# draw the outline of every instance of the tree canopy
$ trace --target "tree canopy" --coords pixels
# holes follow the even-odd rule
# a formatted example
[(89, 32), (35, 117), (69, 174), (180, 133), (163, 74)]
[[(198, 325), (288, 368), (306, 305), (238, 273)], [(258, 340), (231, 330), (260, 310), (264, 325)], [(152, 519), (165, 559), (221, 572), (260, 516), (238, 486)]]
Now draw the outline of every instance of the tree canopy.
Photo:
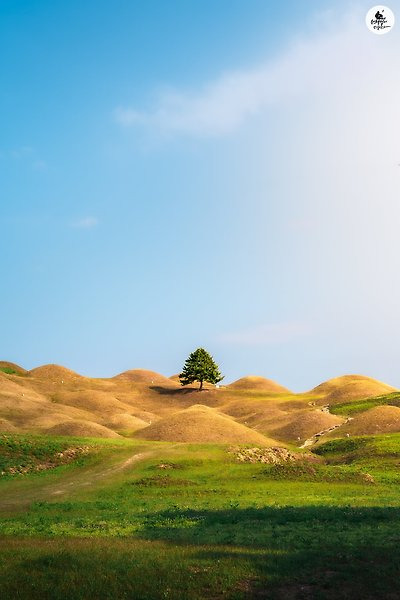
[(203, 387), (203, 382), (207, 382), (213, 384), (220, 382), (223, 378), (216, 363), (211, 355), (204, 348), (199, 348), (191, 353), (185, 362), (182, 373), (179, 376), (182, 386), (190, 384), (196, 381), (200, 382), (199, 391), (201, 391)]

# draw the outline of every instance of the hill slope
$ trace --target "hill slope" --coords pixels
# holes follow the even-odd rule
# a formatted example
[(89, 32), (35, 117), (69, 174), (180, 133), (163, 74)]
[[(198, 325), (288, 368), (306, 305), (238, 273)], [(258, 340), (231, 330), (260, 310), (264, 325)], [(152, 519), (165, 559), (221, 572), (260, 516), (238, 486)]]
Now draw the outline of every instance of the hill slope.
[(391, 433), (400, 432), (400, 408), (395, 406), (385, 405), (373, 408), (362, 413), (358, 414), (338, 431), (341, 436), (348, 433), (351, 435), (365, 435)]
[(82, 376), (75, 372), (65, 367), (59, 365), (53, 364), (48, 364), (37, 367), (33, 369), (28, 372), (29, 375), (39, 379), (54, 380), (65, 380), (81, 378)]
[(284, 387), (272, 380), (267, 379), (263, 377), (257, 376), (246, 376), (241, 378), (226, 386), (227, 389), (232, 390), (262, 391), (268, 393), (291, 393), (288, 389)]
[(0, 361), (0, 371), (7, 373), (14, 373), (19, 375), (23, 375), (27, 373), (27, 370), (20, 366), (14, 363), (7, 361)]
[(206, 406), (200, 405), (195, 405), (187, 409), (180, 411), (153, 424), (137, 433), (137, 437), (151, 440), (202, 443), (224, 443), (255, 444), (264, 446), (279, 445), (275, 440), (270, 440), (261, 434)]
[(322, 383), (311, 390), (309, 393), (320, 397), (317, 401), (319, 404), (324, 403), (335, 404), (360, 398), (365, 398), (384, 394), (396, 391), (394, 387), (369, 377), (360, 375), (346, 375), (340, 377), (334, 378)]
[(164, 385), (173, 387), (175, 384), (171, 379), (151, 370), (138, 369), (134, 369), (125, 371), (113, 377), (114, 380), (126, 380), (137, 384), (152, 385)]
[(47, 429), (46, 433), (53, 435), (62, 436), (91, 437), (104, 438), (116, 438), (120, 437), (117, 433), (108, 428), (96, 423), (88, 421), (78, 421), (70, 420), (56, 425)]
[(302, 442), (314, 435), (335, 426), (340, 425), (344, 422), (343, 418), (319, 410), (315, 410), (293, 415), (284, 425), (271, 430), (271, 434), (280, 439), (293, 442)]

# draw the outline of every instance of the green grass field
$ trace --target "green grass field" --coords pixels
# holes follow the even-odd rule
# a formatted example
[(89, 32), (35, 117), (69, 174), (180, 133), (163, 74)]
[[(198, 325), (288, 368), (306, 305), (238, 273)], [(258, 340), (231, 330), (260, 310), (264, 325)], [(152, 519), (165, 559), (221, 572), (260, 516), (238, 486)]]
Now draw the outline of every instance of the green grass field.
[[(278, 599), (341, 598), (400, 598), (400, 508), (398, 463), (400, 435), (332, 440), (315, 448), (316, 462), (276, 465), (237, 463), (226, 447), (126, 440), (102, 440), (6, 435), (0, 447), (1, 459), (17, 469), (0, 479), (0, 598), (61, 599), (129, 599), (274, 598)], [(87, 448), (85, 454), (70, 455), (66, 463), (59, 464), (53, 457), (74, 447)], [(39, 470), (31, 469), (21, 474), (16, 467), (23, 465), (46, 465)]]
[(10, 367), (0, 367), (0, 371), (5, 373), (6, 374), (18, 375), (19, 373), (14, 369)]
[(331, 413), (343, 416), (351, 416), (368, 410), (377, 406), (390, 405), (400, 407), (400, 392), (392, 392), (384, 395), (358, 400), (351, 402), (346, 402), (329, 407)]

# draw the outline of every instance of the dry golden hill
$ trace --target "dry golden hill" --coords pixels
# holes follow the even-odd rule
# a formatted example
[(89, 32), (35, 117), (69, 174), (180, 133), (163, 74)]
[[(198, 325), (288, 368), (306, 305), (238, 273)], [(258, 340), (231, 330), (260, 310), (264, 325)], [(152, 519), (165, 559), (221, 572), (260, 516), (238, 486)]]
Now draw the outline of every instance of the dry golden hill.
[(85, 422), (96, 422), (102, 425), (104, 420), (94, 413), (73, 407), (58, 405), (54, 405), (50, 401), (48, 405), (42, 406), (42, 410), (39, 412), (31, 412), (30, 416), (21, 421), (20, 422), (20, 428), (25, 431), (40, 432), (45, 431), (50, 427), (66, 421), (75, 420)]
[(27, 370), (20, 366), (14, 363), (7, 361), (0, 361), (0, 371), (4, 370), (5, 369), (13, 371), (18, 374), (22, 375), (27, 373)]
[(290, 401), (287, 396), (280, 398), (256, 399), (251, 398), (228, 403), (222, 407), (223, 411), (242, 423), (268, 436), (289, 442), (299, 443), (304, 441), (313, 435), (343, 422), (343, 418), (339, 417), (309, 406), (307, 400)]
[(82, 418), (82, 414), (76, 415), (71, 415), (66, 412), (54, 411), (56, 412), (46, 411), (42, 411), (38, 416), (32, 416), (23, 423), (20, 427), (21, 430), (29, 432), (38, 433), (46, 432), (49, 428), (74, 419), (83, 421), (90, 420), (94, 417), (91, 415), (86, 415), (86, 418)]
[(269, 419), (274, 419), (280, 416), (288, 414), (288, 412), (281, 409), (280, 403), (271, 402), (267, 402), (264, 400), (254, 400), (246, 398), (225, 403), (220, 409), (224, 413), (240, 421), (250, 421), (257, 422), (266, 418)]
[(290, 416), (289, 412), (281, 409), (279, 402), (249, 398), (238, 400), (231, 402), (227, 402), (218, 409), (237, 421), (267, 435), (269, 429), (276, 428), (278, 424), (284, 423)]
[[(51, 387), (52, 394), (40, 393), (28, 386), (34, 381), (29, 378), (21, 378), (17, 376), (0, 377), (0, 417), (9, 421), (21, 431), (32, 431), (36, 432), (47, 429), (51, 426), (69, 419), (95, 421), (102, 421), (101, 414), (96, 415), (86, 409), (63, 404), (56, 401), (58, 395), (54, 392), (56, 386)], [(60, 388), (65, 387), (60, 384)]]
[[(250, 402), (257, 402), (258, 398), (247, 396), (247, 390), (236, 390), (231, 394), (228, 389), (209, 389), (199, 393), (196, 385), (184, 387), (154, 372), (141, 370), (134, 370), (111, 379), (95, 379), (84, 377), (56, 365), (48, 365), (32, 370), (32, 374), (25, 377), (0, 373), (0, 400), (0, 417), (6, 419), (22, 431), (40, 432), (62, 423), (73, 420), (94, 422), (114, 430), (128, 434), (143, 428), (190, 406), (197, 402), (219, 409), (242, 421), (245, 426), (249, 425), (263, 434), (268, 428), (259, 428), (258, 424), (263, 420), (274, 421), (275, 426), (281, 422), (277, 417), (283, 414), (280, 410), (274, 407), (274, 403), (289, 401), (287, 397), (268, 395), (268, 406), (250, 407)], [(237, 407), (230, 410), (229, 405), (236, 402)], [(250, 416), (250, 421), (246, 422), (246, 416)]]
[[(160, 410), (157, 414), (153, 412), (141, 408), (140, 404), (140, 398), (135, 397), (134, 401), (139, 403), (139, 406), (132, 404), (127, 412), (132, 416), (138, 419), (144, 421), (148, 425), (162, 417), (158, 413), (160, 413)], [(129, 398), (121, 395), (120, 399), (129, 405)], [(120, 411), (117, 412), (120, 414)], [(147, 404), (147, 402), (144, 403)]]
[(389, 385), (369, 377), (360, 375), (346, 375), (325, 381), (308, 392), (313, 395), (318, 396), (317, 403), (337, 404), (348, 401), (386, 394), (397, 390), (393, 387)]
[(104, 425), (109, 428), (114, 430), (126, 432), (133, 432), (146, 427), (149, 426), (149, 422), (134, 416), (128, 413), (117, 413), (104, 420)]
[(247, 376), (241, 378), (230, 384), (225, 387), (229, 390), (238, 390), (259, 391), (269, 393), (291, 393), (288, 389), (273, 381), (260, 376)]
[(281, 410), (285, 410), (289, 412), (292, 412), (296, 410), (302, 410), (308, 405), (309, 405), (308, 399), (306, 400), (302, 399), (298, 399), (292, 398), (294, 399), (286, 399), (283, 401), (279, 403), (279, 407)]
[(270, 426), (269, 430), (274, 437), (289, 442), (302, 442), (316, 434), (335, 426), (340, 425), (346, 420), (341, 417), (318, 410), (308, 410), (295, 414), (283, 425), (275, 428)]
[(300, 415), (312, 410), (309, 405), (309, 399), (302, 396), (299, 397), (291, 393), (287, 394), (247, 395), (246, 391), (239, 393), (236, 391), (233, 395), (228, 389), (220, 391), (220, 397), (223, 402), (219, 405), (219, 410), (240, 422), (255, 429), (265, 435), (270, 435), (275, 437), (271, 432), (279, 426), (283, 426), (290, 422), (295, 415)]
[[(181, 387), (153, 372), (138, 370), (133, 373), (134, 378), (142, 383), (132, 385), (132, 380), (125, 377), (107, 380), (82, 377), (72, 371), (56, 365), (46, 365), (33, 370), (24, 377), (0, 371), (0, 417), (22, 432), (41, 432), (59, 424), (73, 420), (93, 422), (129, 434), (193, 403), (186, 394), (180, 394)], [(158, 386), (151, 386), (154, 380), (162, 383)], [(3, 426), (9, 426), (4, 421)]]
[[(12, 376), (0, 377), (0, 417), (8, 420), (18, 427), (23, 426), (27, 420), (38, 416), (43, 413), (48, 402), (47, 398), (33, 390), (21, 385), (12, 379)], [(14, 379), (20, 379), (16, 375)]]
[(106, 413), (119, 411), (120, 412), (130, 412), (131, 406), (115, 398), (110, 392), (89, 389), (85, 389), (80, 391), (64, 391), (58, 392), (52, 395), (52, 400), (58, 404), (62, 404), (89, 411), (102, 415)]
[(137, 384), (152, 385), (159, 385), (174, 386), (174, 382), (169, 378), (150, 370), (138, 369), (134, 369), (125, 371), (113, 377), (114, 380), (127, 380)]
[[(84, 377), (59, 365), (44, 365), (26, 373), (8, 374), (0, 370), (0, 430), (13, 429), (23, 432), (47, 432), (91, 436), (102, 435), (133, 434), (147, 439), (195, 442), (248, 443), (260, 445), (276, 444), (275, 439), (296, 443), (342, 422), (341, 418), (309, 406), (310, 399), (318, 405), (341, 402), (390, 392), (395, 389), (376, 380), (358, 375), (349, 375), (330, 380), (318, 386), (308, 394), (293, 394), (278, 384), (264, 378), (252, 376), (242, 378), (230, 385), (197, 392), (197, 385), (181, 387), (176, 375), (168, 378), (153, 371), (134, 369), (108, 379)], [(379, 407), (377, 413), (368, 411), (334, 432), (337, 437), (344, 433), (397, 431), (397, 409), (393, 407)], [(2, 365), (16, 371), (18, 366), (3, 360)], [(202, 405), (193, 406), (197, 401)]]
[(3, 432), (16, 432), (17, 430), (17, 428), (10, 421), (6, 419), (0, 418), (0, 433)]
[(170, 379), (172, 381), (180, 384), (180, 381), (179, 374), (175, 374), (171, 376), (167, 379)]
[(133, 384), (133, 386), (128, 384), (128, 389), (122, 392), (118, 390), (114, 392), (115, 397), (125, 404), (130, 406), (130, 409), (125, 411), (133, 415), (146, 421), (150, 420), (153, 421), (157, 419), (168, 415), (190, 406), (194, 403), (197, 395), (197, 391), (188, 392), (179, 388), (163, 386), (150, 386)]
[(86, 421), (80, 421), (70, 420), (56, 425), (47, 429), (46, 433), (53, 435), (67, 436), (86, 437), (111, 438), (116, 438), (121, 437), (117, 433), (106, 427), (94, 422)]
[(381, 405), (370, 409), (357, 415), (345, 425), (330, 435), (338, 434), (341, 436), (346, 434), (355, 435), (383, 434), (388, 433), (400, 432), (400, 408), (395, 406), (385, 405)]
[(51, 381), (55, 380), (59, 382), (72, 379), (78, 379), (83, 377), (77, 373), (69, 369), (59, 365), (53, 364), (48, 364), (37, 367), (29, 371), (28, 374), (33, 377), (40, 379), (43, 379)]
[(29, 381), (27, 384), (27, 379), (17, 376), (10, 375), (6, 375), (0, 372), (0, 397), (3, 396), (12, 398), (13, 397), (19, 397), (27, 396), (31, 398), (40, 399), (44, 397), (29, 386)]
[(178, 412), (155, 423), (137, 433), (137, 437), (150, 440), (201, 443), (222, 443), (255, 444), (265, 446), (277, 445), (276, 440), (271, 440), (259, 433), (204, 405), (194, 405), (189, 408)]

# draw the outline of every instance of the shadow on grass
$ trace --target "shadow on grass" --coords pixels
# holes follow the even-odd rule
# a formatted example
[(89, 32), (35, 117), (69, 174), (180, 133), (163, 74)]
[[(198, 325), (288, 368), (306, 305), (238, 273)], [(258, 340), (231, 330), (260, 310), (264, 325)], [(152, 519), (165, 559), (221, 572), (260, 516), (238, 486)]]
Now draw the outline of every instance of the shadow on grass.
[(400, 508), (306, 507), (273, 507), (244, 509), (233, 507), (219, 510), (172, 509), (146, 515), (135, 538), (60, 539), (46, 540), (33, 539), (18, 547), (18, 540), (12, 540), (17, 550), (0, 545), (0, 595), (4, 598), (20, 598), (62, 600), (122, 598), (140, 600), (168, 598), (194, 600), (209, 599), (332, 600), (400, 600)]
[(150, 389), (165, 397), (166, 402), (169, 398), (172, 402), (180, 401), (180, 406), (183, 408), (187, 408), (194, 404), (205, 404), (212, 407), (218, 405), (221, 399), (219, 393), (214, 389), (207, 389), (199, 390), (198, 387), (188, 387), (174, 388), (159, 386), (150, 386)]
[[(314, 598), (385, 599), (400, 600), (400, 509), (393, 507), (267, 507), (260, 509), (256, 508), (215, 510), (184, 510), (174, 509), (149, 515), (142, 537), (155, 540), (167, 540), (186, 545), (222, 544), (222, 549), (209, 551), (199, 550), (198, 559), (225, 560), (229, 557), (236, 562), (242, 560), (250, 564), (253, 578), (243, 597), (250, 598), (309, 599)], [(237, 549), (230, 552), (229, 547)]]
[(166, 387), (154, 385), (149, 387), (151, 388), (150, 389), (157, 392), (162, 395), (183, 395), (190, 394), (198, 392), (198, 389), (194, 388), (187, 388), (183, 387), (179, 388), (171, 387)]

